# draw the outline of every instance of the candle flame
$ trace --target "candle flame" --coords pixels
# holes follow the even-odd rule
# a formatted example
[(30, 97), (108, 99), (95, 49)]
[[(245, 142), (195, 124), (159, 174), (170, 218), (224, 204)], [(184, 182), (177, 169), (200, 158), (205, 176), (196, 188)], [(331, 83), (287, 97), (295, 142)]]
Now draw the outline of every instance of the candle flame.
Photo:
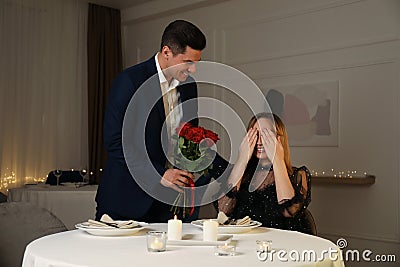
[(177, 215), (175, 215), (174, 218), (174, 220), (177, 220)]

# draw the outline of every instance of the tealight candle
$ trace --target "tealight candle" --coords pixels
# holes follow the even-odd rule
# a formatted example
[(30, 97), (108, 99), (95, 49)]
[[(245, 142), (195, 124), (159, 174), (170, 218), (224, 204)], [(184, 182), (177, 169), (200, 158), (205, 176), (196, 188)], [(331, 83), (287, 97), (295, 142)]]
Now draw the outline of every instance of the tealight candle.
[(182, 221), (177, 219), (177, 217), (175, 214), (174, 219), (170, 219), (168, 222), (168, 239), (171, 240), (181, 240), (182, 236)]
[(163, 241), (159, 239), (155, 239), (154, 241), (150, 243), (149, 247), (154, 250), (158, 250), (162, 249), (164, 245)]
[(161, 252), (166, 250), (166, 233), (161, 231), (151, 231), (147, 233), (147, 248), (149, 252)]
[(218, 227), (218, 222), (213, 220), (205, 220), (203, 223), (203, 241), (217, 241)]
[(256, 243), (256, 248), (257, 252), (268, 252), (272, 249), (271, 248), (272, 241), (268, 240), (257, 240)]
[(236, 254), (236, 249), (235, 245), (227, 244), (223, 244), (225, 245), (219, 245), (215, 247), (215, 252), (213, 253), (217, 256), (235, 256)]

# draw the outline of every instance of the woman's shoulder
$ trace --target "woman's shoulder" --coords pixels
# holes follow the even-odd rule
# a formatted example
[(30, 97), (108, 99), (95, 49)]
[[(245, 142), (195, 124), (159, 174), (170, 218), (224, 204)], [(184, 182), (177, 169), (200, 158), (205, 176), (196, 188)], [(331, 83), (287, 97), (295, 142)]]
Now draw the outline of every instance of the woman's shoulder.
[(298, 167), (292, 167), (293, 171), (293, 176), (296, 176), (300, 174), (300, 175), (304, 175), (310, 178), (311, 174), (309, 170), (306, 166), (302, 165), (304, 166)]

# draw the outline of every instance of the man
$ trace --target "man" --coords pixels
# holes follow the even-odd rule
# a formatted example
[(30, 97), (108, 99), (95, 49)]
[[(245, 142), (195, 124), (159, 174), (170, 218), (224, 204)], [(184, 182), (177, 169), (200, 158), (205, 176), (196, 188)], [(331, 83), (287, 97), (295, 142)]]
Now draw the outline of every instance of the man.
[[(196, 26), (189, 22), (180, 19), (169, 24), (164, 31), (162, 38), (160, 50), (155, 56), (144, 62), (131, 67), (125, 70), (114, 79), (110, 92), (104, 120), (104, 142), (108, 153), (108, 157), (96, 197), (97, 207), (96, 219), (100, 218), (103, 214), (107, 214), (114, 219), (132, 219), (150, 222), (165, 222), (173, 216), (169, 204), (165, 204), (161, 198), (155, 199), (156, 195), (169, 195), (173, 192), (181, 192), (181, 187), (189, 185), (189, 179), (195, 178), (192, 174), (183, 170), (166, 168), (167, 159), (163, 142), (168, 144), (174, 129), (180, 122), (189, 121), (197, 125), (197, 101), (191, 101), (190, 106), (176, 107), (177, 103), (197, 99), (197, 87), (190, 75), (196, 71), (196, 64), (201, 58), (202, 51), (206, 45), (206, 39), (204, 35)], [(227, 165), (225, 161), (218, 157), (219, 165)], [(168, 133), (163, 132), (164, 122)]]

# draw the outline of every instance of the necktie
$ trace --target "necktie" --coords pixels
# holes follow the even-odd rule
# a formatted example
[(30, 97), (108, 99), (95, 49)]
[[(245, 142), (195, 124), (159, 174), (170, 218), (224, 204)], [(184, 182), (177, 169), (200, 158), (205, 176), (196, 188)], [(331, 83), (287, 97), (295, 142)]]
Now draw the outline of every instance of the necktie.
[(177, 143), (176, 139), (171, 137), (175, 134), (176, 129), (178, 126), (180, 118), (178, 117), (179, 113), (177, 106), (178, 106), (178, 101), (177, 92), (176, 88), (174, 88), (169, 90), (166, 94), (164, 98), (164, 104), (166, 119), (166, 123), (169, 141), (168, 148), (168, 160), (166, 164), (167, 169), (173, 167), (174, 157), (175, 152)]
[(178, 105), (178, 99), (177, 92), (176, 88), (174, 88), (169, 90), (167, 94), (168, 104), (168, 112), (167, 116), (168, 116), (167, 122), (170, 129), (169, 130), (170, 135), (174, 135), (175, 130), (179, 125), (180, 119)]

